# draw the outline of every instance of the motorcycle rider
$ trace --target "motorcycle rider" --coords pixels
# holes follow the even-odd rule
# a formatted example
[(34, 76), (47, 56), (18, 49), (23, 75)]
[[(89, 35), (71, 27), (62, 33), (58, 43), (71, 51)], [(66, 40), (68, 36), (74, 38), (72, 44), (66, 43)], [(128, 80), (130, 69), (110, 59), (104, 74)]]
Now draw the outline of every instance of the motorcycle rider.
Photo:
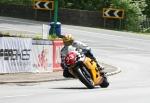
[(97, 67), (101, 70), (104, 68), (100, 67), (96, 59), (93, 55), (91, 51), (91, 48), (85, 44), (79, 41), (75, 41), (72, 36), (71, 34), (66, 34), (68, 35), (65, 35), (62, 37), (64, 45), (64, 46), (61, 50), (61, 66), (63, 69), (63, 76), (67, 78), (68, 77), (73, 77), (73, 75), (69, 73), (67, 66), (65, 64), (65, 57), (67, 53), (68, 49), (68, 45), (69, 47), (70, 45), (78, 49), (82, 49), (82, 53), (83, 51), (84, 53), (87, 57), (89, 57), (94, 60), (97, 64)]

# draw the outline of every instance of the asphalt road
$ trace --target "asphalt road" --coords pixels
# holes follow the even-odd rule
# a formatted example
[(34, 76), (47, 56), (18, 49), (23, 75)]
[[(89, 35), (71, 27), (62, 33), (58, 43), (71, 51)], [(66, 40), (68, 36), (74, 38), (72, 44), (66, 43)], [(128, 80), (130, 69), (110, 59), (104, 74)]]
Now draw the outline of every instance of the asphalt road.
[[(108, 78), (110, 82), (110, 86), (104, 89), (98, 87), (95, 89), (90, 90), (85, 88), (85, 86), (77, 80), (57, 81), (49, 82), (45, 83), (23, 84), (14, 84), (0, 85), (0, 103), (10, 103), (8, 102), (15, 103), (42, 103), (40, 102), (47, 103), (90, 103), (98, 102), (107, 103), (150, 103), (150, 79), (149, 81), (150, 75), (150, 36), (144, 36), (140, 34), (135, 34), (124, 32), (119, 32), (107, 30), (76, 26), (62, 25), (62, 33), (71, 33), (78, 40), (80, 40), (88, 44), (92, 49), (94, 53), (98, 60), (108, 64), (116, 66), (122, 70), (122, 72), (116, 75), (110, 76)], [(0, 17), (0, 30), (12, 30), (12, 29), (20, 31), (22, 30), (27, 31), (31, 33), (41, 33), (42, 22), (38, 22), (25, 20), (8, 18)]]

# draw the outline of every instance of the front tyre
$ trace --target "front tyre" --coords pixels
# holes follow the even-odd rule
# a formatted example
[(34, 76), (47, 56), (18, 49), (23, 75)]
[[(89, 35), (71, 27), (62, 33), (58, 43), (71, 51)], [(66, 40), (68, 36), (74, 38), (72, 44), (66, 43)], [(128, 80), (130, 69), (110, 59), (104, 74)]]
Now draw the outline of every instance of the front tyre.
[(94, 83), (89, 72), (87, 71), (85, 67), (82, 67), (82, 70), (81, 68), (77, 68), (76, 70), (76, 74), (80, 81), (89, 89), (93, 89), (94, 87)]

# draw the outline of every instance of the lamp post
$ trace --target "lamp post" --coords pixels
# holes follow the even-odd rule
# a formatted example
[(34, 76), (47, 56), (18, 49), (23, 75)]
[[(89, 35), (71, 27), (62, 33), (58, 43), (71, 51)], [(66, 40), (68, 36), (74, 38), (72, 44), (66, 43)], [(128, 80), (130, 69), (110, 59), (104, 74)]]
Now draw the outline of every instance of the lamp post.
[(58, 0), (54, 0), (54, 18), (53, 22), (54, 22), (53, 34), (56, 34), (56, 27), (58, 15)]
[(54, 0), (54, 22), (57, 23), (58, 11), (58, 0)]
[(49, 32), (50, 36), (51, 34), (54, 35), (55, 35), (59, 37), (60, 35), (61, 37), (61, 24), (62, 23), (58, 22), (58, 0), (54, 0), (54, 13), (53, 22), (50, 23), (50, 27), (51, 25)]

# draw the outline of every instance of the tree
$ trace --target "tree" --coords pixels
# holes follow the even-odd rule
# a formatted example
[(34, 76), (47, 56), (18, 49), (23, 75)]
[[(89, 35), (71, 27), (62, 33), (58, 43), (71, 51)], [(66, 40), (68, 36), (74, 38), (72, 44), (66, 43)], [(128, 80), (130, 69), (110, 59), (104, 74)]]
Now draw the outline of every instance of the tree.
[(124, 20), (126, 24), (126, 29), (132, 31), (139, 31), (141, 29), (141, 25), (140, 24), (144, 21), (143, 12), (146, 6), (145, 0), (118, 0), (120, 1), (116, 0), (112, 0), (111, 3), (113, 4), (113, 8), (124, 9), (125, 11), (125, 18)]
[(146, 7), (144, 12), (142, 12), (146, 15), (148, 16), (146, 17), (150, 17), (150, 0), (146, 0), (147, 7)]

